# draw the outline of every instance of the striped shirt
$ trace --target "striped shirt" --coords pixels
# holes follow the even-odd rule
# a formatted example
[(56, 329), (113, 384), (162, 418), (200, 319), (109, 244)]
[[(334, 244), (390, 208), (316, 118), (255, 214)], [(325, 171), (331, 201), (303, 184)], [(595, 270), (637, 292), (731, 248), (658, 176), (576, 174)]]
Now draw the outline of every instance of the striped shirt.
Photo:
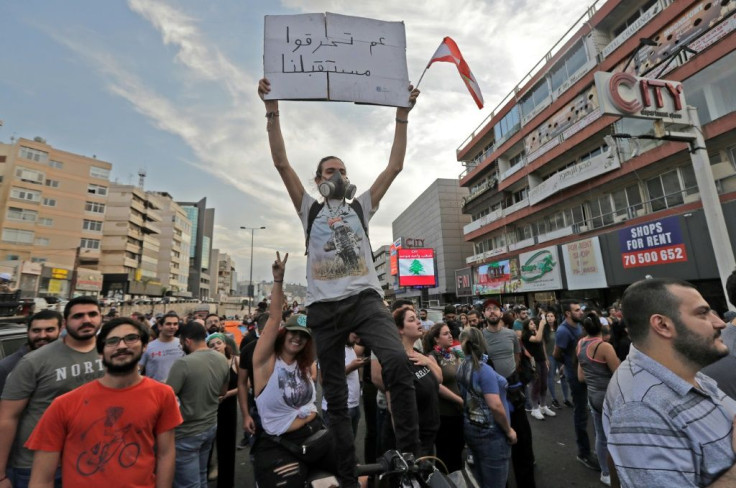
[(608, 447), (623, 487), (706, 487), (733, 465), (736, 458), (732, 446), (732, 423), (736, 410), (736, 403), (717, 388), (715, 381), (701, 373), (696, 373), (696, 381), (702, 388), (696, 388), (664, 366), (632, 346), (628, 357), (615, 372), (608, 387), (603, 412), (603, 427), (608, 439)]

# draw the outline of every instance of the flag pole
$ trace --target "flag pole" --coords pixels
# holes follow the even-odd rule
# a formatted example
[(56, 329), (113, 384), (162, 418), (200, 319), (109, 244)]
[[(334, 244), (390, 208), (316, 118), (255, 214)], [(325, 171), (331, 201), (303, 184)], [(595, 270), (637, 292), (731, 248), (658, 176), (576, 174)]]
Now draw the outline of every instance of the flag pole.
[(429, 68), (429, 64), (424, 70), (421, 75), (419, 80), (414, 88), (417, 90), (422, 80), (424, 75), (428, 69)]

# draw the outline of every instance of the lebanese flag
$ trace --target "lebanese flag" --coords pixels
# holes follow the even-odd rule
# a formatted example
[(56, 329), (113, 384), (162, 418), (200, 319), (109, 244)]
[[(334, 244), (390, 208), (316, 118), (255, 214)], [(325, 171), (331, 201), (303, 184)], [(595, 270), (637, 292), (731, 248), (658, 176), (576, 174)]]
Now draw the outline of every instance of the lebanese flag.
[(427, 69), (435, 62), (439, 61), (444, 62), (450, 62), (455, 64), (461, 76), (471, 95), (475, 101), (479, 109), (482, 109), (484, 104), (481, 91), (468, 65), (464, 59), (455, 41), (449, 37), (445, 37), (437, 50), (427, 65)]

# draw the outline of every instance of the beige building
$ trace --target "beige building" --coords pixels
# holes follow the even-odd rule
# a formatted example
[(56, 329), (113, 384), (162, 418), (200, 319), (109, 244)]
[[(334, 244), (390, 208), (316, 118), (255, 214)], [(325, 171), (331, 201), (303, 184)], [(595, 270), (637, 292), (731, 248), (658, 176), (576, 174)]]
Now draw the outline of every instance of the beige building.
[(55, 149), (40, 138), (30, 140), (22, 138), (11, 144), (0, 144), (0, 266), (13, 272), (13, 286), (20, 288), (25, 296), (46, 295), (68, 297), (80, 294), (98, 294), (102, 284), (101, 276), (95, 269), (99, 263), (104, 215), (106, 210), (111, 164), (92, 158)]
[(162, 216), (155, 201), (140, 188), (130, 185), (123, 185), (112, 183), (110, 187), (104, 224), (99, 268), (104, 277), (103, 293), (107, 296), (121, 298), (125, 295), (161, 295), (162, 284), (158, 274), (161, 226)]
[(189, 255), (191, 242), (192, 224), (187, 214), (173, 199), (171, 195), (165, 192), (146, 192), (146, 194), (159, 210), (162, 220), (160, 224), (158, 267), (157, 273), (163, 288), (173, 296), (188, 297), (192, 295), (188, 290), (189, 266)]
[(234, 263), (231, 257), (226, 253), (213, 249), (212, 254), (217, 256), (216, 267), (213, 266), (212, 269), (217, 269), (217, 288), (214, 296), (222, 299), (225, 297), (234, 296), (237, 294), (236, 287), (236, 275)]

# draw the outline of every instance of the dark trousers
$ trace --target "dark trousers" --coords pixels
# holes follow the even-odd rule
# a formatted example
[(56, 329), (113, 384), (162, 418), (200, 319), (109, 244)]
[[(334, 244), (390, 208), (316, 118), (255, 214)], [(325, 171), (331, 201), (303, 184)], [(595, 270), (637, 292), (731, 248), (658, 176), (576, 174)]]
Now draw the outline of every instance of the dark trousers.
[(357, 485), (354, 438), (347, 406), (347, 386), (345, 374), (345, 343), (350, 332), (355, 332), (360, 338), (376, 355), (382, 366), (384, 384), (389, 392), (395, 392), (391, 397), (391, 406), (394, 418), (397, 447), (403, 452), (417, 453), (419, 445), (418, 418), (412, 372), (392, 317), (384, 305), (378, 293), (372, 290), (366, 290), (357, 295), (335, 302), (317, 302), (308, 307), (308, 323), (315, 340), (322, 377), (323, 392), (328, 405), (338, 467), (338, 478), (342, 486), (351, 488)]
[(567, 370), (565, 373), (570, 388), (571, 394), (574, 404), (573, 416), (577, 447), (579, 456), (585, 457), (589, 456), (591, 451), (589, 438), (587, 430), (588, 414), (587, 416), (588, 407), (587, 388), (585, 384), (578, 381), (577, 375), (569, 374)]
[(516, 431), (517, 437), (517, 443), (512, 446), (512, 462), (517, 488), (535, 488), (534, 463), (534, 455), (532, 443), (532, 433), (525, 410), (523, 407), (513, 411), (510, 415), (510, 423), (512, 428)]
[(366, 464), (375, 463), (377, 455), (377, 409), (376, 400), (377, 388), (370, 381), (364, 381), (362, 393), (363, 408), (365, 419), (364, 454)]
[(465, 445), (464, 432), (464, 416), (462, 414), (450, 416), (440, 416), (440, 423), (435, 442), (436, 456), (443, 461), (450, 473), (462, 469), (463, 465), (462, 452)]

